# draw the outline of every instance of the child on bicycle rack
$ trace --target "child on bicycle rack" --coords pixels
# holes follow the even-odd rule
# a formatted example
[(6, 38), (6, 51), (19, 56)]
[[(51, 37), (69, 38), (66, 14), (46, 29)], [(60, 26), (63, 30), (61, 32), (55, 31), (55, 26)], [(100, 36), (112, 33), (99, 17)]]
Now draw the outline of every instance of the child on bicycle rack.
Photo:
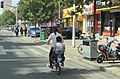
[(62, 41), (62, 38), (59, 36), (56, 37), (56, 42), (57, 42), (54, 49), (56, 57), (57, 58), (58, 57), (62, 58), (61, 65), (64, 66), (64, 62), (65, 58), (64, 55), (65, 49), (65, 45)]

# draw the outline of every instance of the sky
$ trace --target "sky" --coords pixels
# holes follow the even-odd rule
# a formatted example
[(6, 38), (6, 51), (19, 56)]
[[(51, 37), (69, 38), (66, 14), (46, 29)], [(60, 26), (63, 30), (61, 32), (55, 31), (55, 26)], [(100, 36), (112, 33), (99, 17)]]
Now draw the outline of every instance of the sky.
[(20, 0), (12, 0), (12, 5), (16, 5)]
[[(12, 6), (14, 6), (21, 0), (12, 0)], [(2, 9), (0, 7), (0, 15), (2, 13)], [(2, 0), (0, 0), (1, 3)]]

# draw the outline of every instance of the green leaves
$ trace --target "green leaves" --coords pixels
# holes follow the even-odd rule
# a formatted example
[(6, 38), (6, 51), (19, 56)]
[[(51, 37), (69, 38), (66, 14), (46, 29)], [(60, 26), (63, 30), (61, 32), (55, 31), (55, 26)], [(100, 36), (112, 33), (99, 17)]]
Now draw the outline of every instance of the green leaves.
[(33, 19), (39, 20), (43, 20), (41, 21), (45, 20), (49, 20), (50, 18), (50, 16), (54, 16), (55, 9), (55, 5), (54, 1), (56, 0), (52, 1), (54, 0), (20, 0), (19, 4), (18, 5), (18, 9), (20, 13), (22, 16), (21, 18), (24, 20), (33, 21)]
[[(33, 22), (33, 18), (34, 20), (47, 21), (54, 20), (54, 17), (58, 16), (55, 14), (58, 14), (58, 7), (60, 2), (60, 5), (63, 9), (64, 5), (64, 1), (62, 0), (20, 0), (19, 4), (18, 5), (18, 9), (20, 17), (21, 15), (20, 19), (25, 20), (27, 20)], [(67, 0), (66, 3), (68, 7), (72, 7), (74, 0)], [(76, 0), (76, 4), (84, 5), (83, 4), (83, 2), (82, 1), (84, 0)], [(93, 0), (86, 0), (85, 3), (92, 1)]]
[(1, 16), (0, 14), (0, 25), (14, 25), (16, 21), (15, 18), (15, 14), (12, 12), (8, 10), (9, 11), (5, 11)]

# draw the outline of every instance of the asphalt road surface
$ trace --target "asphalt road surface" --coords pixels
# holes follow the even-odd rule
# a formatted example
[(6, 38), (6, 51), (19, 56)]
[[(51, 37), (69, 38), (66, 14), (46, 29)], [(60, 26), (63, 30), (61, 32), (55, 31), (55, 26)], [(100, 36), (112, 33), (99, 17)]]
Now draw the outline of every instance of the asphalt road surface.
[[(43, 50), (39, 48), (39, 45), (45, 44), (41, 42), (41, 44), (35, 43), (31, 43), (31, 41), (27, 41), (21, 37), (16, 37), (15, 34), (9, 31), (3, 30), (1, 30), (0, 33), (0, 79), (120, 79), (112, 75), (102, 71), (100, 71), (93, 67), (85, 64), (86, 63), (80, 62), (77, 59), (73, 58), (69, 59), (67, 58), (66, 57), (65, 66), (63, 69), (62, 67), (62, 71), (60, 75), (57, 75), (54, 70), (51, 69), (46, 66), (48, 63), (48, 52), (46, 52)], [(31, 39), (30, 37), (29, 39)]]

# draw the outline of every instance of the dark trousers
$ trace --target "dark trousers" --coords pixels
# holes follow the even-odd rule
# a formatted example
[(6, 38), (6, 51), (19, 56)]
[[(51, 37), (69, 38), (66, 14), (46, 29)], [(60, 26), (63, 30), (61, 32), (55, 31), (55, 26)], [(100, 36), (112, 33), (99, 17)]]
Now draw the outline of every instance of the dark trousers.
[(52, 65), (52, 55), (54, 54), (53, 49), (55, 48), (51, 47), (49, 54), (49, 62), (51, 67)]
[[(49, 54), (49, 60), (50, 66), (52, 66), (52, 62), (55, 55), (55, 52), (53, 51), (54, 47), (51, 47)], [(64, 54), (62, 54), (62, 60), (64, 63), (65, 59)]]

